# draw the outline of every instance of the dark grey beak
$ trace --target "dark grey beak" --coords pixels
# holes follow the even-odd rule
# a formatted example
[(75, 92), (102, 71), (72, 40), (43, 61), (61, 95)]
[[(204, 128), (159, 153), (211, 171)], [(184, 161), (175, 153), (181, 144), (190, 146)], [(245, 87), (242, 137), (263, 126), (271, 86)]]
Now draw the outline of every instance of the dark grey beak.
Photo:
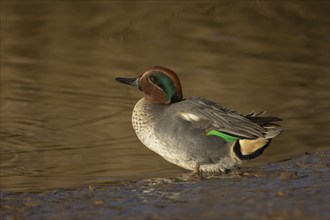
[(122, 83), (136, 87), (139, 87), (139, 77), (133, 78), (128, 78), (119, 77), (115, 78), (115, 80), (121, 83)]

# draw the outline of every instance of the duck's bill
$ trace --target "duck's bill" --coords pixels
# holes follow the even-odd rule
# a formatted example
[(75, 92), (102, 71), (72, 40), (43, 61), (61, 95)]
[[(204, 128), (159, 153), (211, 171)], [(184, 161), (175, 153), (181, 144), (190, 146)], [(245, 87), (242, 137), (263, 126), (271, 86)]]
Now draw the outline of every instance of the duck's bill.
[(115, 78), (115, 80), (121, 83), (122, 83), (133, 86), (138, 87), (139, 85), (139, 80), (138, 76), (137, 78), (128, 78), (119, 77)]

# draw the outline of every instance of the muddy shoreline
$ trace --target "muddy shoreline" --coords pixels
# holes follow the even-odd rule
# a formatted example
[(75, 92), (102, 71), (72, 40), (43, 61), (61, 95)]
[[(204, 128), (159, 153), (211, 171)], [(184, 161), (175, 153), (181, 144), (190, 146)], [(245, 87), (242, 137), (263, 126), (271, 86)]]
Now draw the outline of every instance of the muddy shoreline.
[(53, 190), (40, 193), (15, 193), (1, 191), (1, 219), (329, 219), (329, 162), (330, 150), (311, 154), (307, 154), (301, 157), (287, 161), (268, 164), (257, 168), (243, 168), (234, 170), (227, 174), (211, 174), (200, 177), (192, 177), (188, 174), (172, 178), (158, 178), (125, 182), (113, 184), (92, 185), (75, 189), (61, 190)]

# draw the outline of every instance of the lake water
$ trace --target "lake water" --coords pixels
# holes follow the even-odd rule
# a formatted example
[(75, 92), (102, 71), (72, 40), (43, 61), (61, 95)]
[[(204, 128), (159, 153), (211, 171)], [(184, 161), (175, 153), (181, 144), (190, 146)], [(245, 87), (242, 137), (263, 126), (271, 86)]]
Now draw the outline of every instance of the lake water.
[(252, 1), (224, 1), (204, 3), (194, 2), (176, 2), (63, 1), (42, 2), (38, 1), (2, 1), (1, 9), (1, 188), (10, 191), (40, 191), (57, 188), (70, 188), (95, 183), (180, 175), (187, 171), (168, 163), (140, 143), (131, 127), (131, 113), (134, 105), (142, 96), (139, 91), (113, 81), (118, 76), (132, 77), (155, 65), (161, 65), (174, 70), (181, 77), (184, 96), (201, 96), (244, 113), (266, 110), (268, 115), (282, 118), (283, 133), (275, 139), (262, 156), (245, 166), (254, 166), (295, 157), (306, 152), (322, 151), (329, 148), (329, 62), (330, 25), (328, 1)]

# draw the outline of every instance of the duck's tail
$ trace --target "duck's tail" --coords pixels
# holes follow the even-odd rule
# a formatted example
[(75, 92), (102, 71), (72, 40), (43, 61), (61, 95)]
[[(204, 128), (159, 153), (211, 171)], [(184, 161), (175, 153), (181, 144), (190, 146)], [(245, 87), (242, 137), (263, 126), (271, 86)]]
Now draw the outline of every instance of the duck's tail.
[(268, 123), (270, 124), (267, 124), (263, 126), (266, 130), (265, 137), (266, 139), (270, 139), (274, 138), (279, 135), (282, 131), (281, 127), (279, 125), (272, 123)]
[(263, 117), (258, 115), (260, 115), (264, 113), (265, 112), (262, 112), (258, 113), (251, 113), (244, 116), (253, 122), (266, 129), (265, 136), (266, 139), (271, 139), (277, 136), (281, 133), (282, 130), (280, 126), (273, 122), (282, 121), (282, 119), (275, 117)]
[(272, 117), (256, 117), (256, 115), (250, 115), (252, 114), (245, 116), (255, 123), (261, 126), (266, 130), (264, 134), (264, 137), (262, 137), (255, 139), (240, 139), (235, 142), (234, 146), (234, 150), (237, 156), (242, 160), (246, 160), (253, 159), (259, 156), (268, 146), (273, 138), (274, 138), (280, 134), (282, 130), (280, 126), (272, 122), (277, 121), (281, 121), (281, 119), (280, 118)]

